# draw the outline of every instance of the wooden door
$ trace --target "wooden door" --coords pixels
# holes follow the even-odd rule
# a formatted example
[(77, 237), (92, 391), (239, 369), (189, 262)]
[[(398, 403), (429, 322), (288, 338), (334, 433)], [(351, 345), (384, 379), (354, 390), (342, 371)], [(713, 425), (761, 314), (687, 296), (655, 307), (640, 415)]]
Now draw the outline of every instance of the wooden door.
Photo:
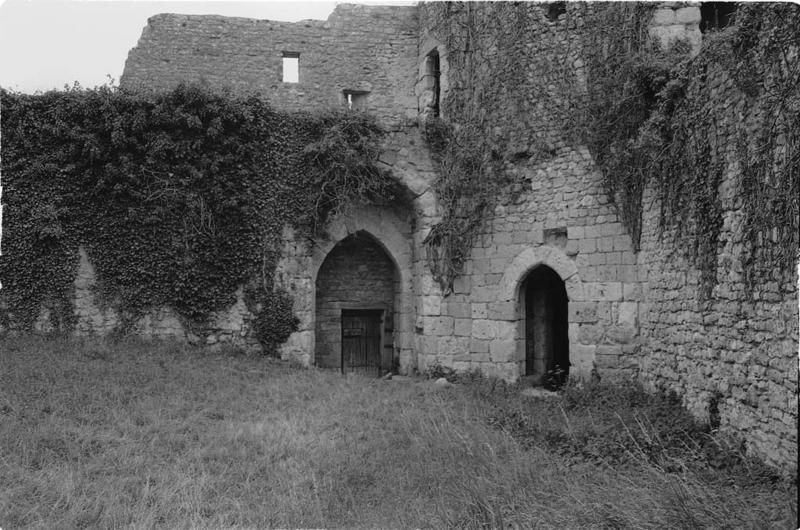
[(341, 353), (342, 372), (357, 372), (377, 376), (381, 374), (382, 319), (384, 310), (342, 310), (342, 330)]

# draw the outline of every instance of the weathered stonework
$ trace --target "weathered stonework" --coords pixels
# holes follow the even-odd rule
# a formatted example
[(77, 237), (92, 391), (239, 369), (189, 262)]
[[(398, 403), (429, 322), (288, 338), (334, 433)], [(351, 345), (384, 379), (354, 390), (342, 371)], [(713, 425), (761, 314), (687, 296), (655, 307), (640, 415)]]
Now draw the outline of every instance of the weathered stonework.
[[(435, 363), (514, 380), (526, 374), (525, 280), (534, 268), (545, 265), (559, 276), (566, 290), (570, 377), (638, 378), (650, 386), (675, 389), (697, 416), (719, 415), (720, 427), (740, 433), (753, 451), (775, 464), (797, 469), (797, 366), (798, 322), (796, 286), (788, 286), (781, 296), (775, 284), (765, 281), (751, 302), (744, 295), (738, 256), (742, 249), (741, 207), (736, 203), (738, 168), (727, 167), (720, 187), (725, 224), (721, 234), (718, 276), (710, 308), (698, 303), (698, 274), (668, 237), (658, 235), (658, 211), (653, 189), (646, 190), (640, 253), (634, 252), (633, 243), (603, 187), (602, 176), (588, 148), (566, 142), (554, 107), (560, 100), (557, 75), (585, 91), (587, 70), (575, 44), (582, 25), (576, 4), (568, 4), (569, 14), (550, 21), (538, 4), (529, 3), (523, 34), (534, 36), (513, 42), (514, 69), (501, 62), (485, 65), (485, 75), (493, 76), (504, 89), (487, 111), (495, 124), (494, 136), (506, 147), (507, 169), (517, 186), (486, 220), (451, 294), (444, 296), (426, 264), (423, 241), (441, 214), (433, 186), (436, 174), (420, 128), (434, 110), (436, 94), (427, 60), (438, 52), (440, 97), (450, 90), (449, 77), (457, 73), (448, 59), (446, 33), (432, 18), (431, 6), (397, 7), (338, 6), (328, 21), (288, 23), (207, 16), (161, 15), (151, 18), (137, 47), (130, 52), (121, 86), (165, 90), (182, 81), (203, 81), (215, 87), (259, 93), (280, 110), (317, 109), (344, 104), (344, 90), (361, 91), (366, 97), (361, 104), (389, 131), (381, 161), (415, 197), (410, 211), (355, 205), (330, 220), (327, 238), (308, 243), (286, 228), (275, 284), (292, 295), (300, 327), (281, 348), (281, 355), (305, 364), (336, 365), (336, 326), (348, 264), (354, 272), (363, 267), (376, 299), (354, 294), (354, 307), (379, 303), (391, 316), (392, 355), (403, 373), (424, 370)], [(190, 330), (166, 308), (135, 323), (139, 332), (212, 344), (230, 342), (253, 345), (247, 312), (240, 289), (236, 304), (203, 330)], [(120, 325), (115, 308), (99, 308), (93, 293), (94, 274), (83, 252), (75, 283), (77, 332), (106, 334)], [(697, 4), (663, 3), (655, 8), (649, 32), (665, 44), (678, 37), (688, 39), (693, 54), (702, 53)], [(724, 131), (724, 119), (739, 119), (745, 109), (732, 92), (729, 79), (716, 80), (717, 97), (730, 99), (730, 117), (721, 117), (719, 142), (734, 144)], [(282, 52), (299, 53), (300, 83), (282, 83), (280, 73)], [(335, 250), (356, 233), (372, 239), (385, 255), (351, 249), (341, 255)]]
[(391, 367), (393, 356), (393, 339), (395, 306), (394, 299), (399, 287), (395, 265), (377, 242), (364, 232), (357, 233), (341, 241), (329, 252), (319, 270), (315, 284), (316, 298), (316, 341), (315, 361), (318, 366), (338, 368), (342, 363), (341, 347), (342, 311), (358, 309), (383, 310), (383, 347), (388, 344), (388, 352), (382, 351), (383, 365)]
[(641, 251), (638, 262), (644, 278), (641, 318), (642, 347), (639, 358), (641, 379), (652, 387), (670, 388), (682, 396), (688, 408), (699, 417), (719, 423), (719, 429), (734, 431), (744, 438), (750, 450), (777, 465), (797, 463), (798, 363), (798, 312), (797, 287), (793, 282), (783, 286), (790, 296), (780, 295), (777, 282), (765, 277), (758, 282), (750, 298), (746, 294), (741, 257), (745, 249), (743, 226), (744, 212), (741, 197), (741, 169), (733, 153), (736, 146), (735, 124), (744, 124), (752, 130), (759, 126), (760, 117), (754, 112), (743, 94), (735, 89), (733, 80), (719, 70), (711, 69), (701, 83), (714, 94), (714, 101), (725, 100), (730, 112), (716, 114), (710, 107), (702, 111), (713, 117), (716, 140), (727, 154), (719, 191), (723, 221), (718, 243), (716, 282), (708, 301), (701, 301), (699, 273), (688, 261), (685, 250), (671, 244), (672, 233), (658, 234), (660, 204), (653, 189), (646, 190), (645, 202), (653, 206), (644, 213)]

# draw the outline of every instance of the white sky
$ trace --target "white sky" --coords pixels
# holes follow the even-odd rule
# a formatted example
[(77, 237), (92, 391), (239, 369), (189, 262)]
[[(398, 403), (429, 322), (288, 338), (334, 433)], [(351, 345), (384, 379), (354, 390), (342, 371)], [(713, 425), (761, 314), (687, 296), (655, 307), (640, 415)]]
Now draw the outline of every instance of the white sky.
[[(135, 46), (150, 16), (160, 13), (209, 14), (287, 21), (296, 21), (304, 19), (326, 19), (338, 2), (328, 1), (218, 1), (208, 2), (186, 1), (128, 1), (6, 0), (0, 6), (0, 86), (17, 91), (29, 93), (63, 87), (77, 81), (84, 87), (92, 87), (108, 83), (110, 75), (118, 84), (129, 50)], [(395, 4), (413, 5), (412, 1), (376, 1), (350, 0), (346, 3)]]

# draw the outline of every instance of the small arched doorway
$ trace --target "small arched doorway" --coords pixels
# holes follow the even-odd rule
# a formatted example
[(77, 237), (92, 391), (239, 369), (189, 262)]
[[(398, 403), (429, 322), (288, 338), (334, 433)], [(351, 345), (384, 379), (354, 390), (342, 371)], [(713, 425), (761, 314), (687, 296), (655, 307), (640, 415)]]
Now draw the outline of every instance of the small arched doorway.
[(315, 360), (317, 366), (339, 369), (343, 372), (358, 372), (377, 376), (393, 369), (396, 302), (400, 298), (398, 292), (400, 286), (398, 272), (394, 262), (380, 244), (367, 232), (359, 231), (341, 240), (328, 254), (320, 267), (315, 284), (316, 293)]
[(548, 388), (555, 389), (566, 383), (569, 372), (568, 299), (565, 284), (556, 272), (548, 266), (540, 265), (532, 270), (525, 279), (520, 289), (521, 306), (524, 310), (525, 330), (525, 375), (530, 377), (534, 384), (540, 384)]

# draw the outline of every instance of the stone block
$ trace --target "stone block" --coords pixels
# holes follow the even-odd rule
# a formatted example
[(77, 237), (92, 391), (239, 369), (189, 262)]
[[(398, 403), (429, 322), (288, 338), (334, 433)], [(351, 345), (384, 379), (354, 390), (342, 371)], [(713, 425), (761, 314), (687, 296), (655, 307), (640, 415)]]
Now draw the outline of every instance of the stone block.
[(701, 21), (701, 17), (700, 8), (692, 6), (690, 7), (684, 7), (680, 8), (675, 11), (675, 18), (677, 23), (684, 24), (697, 24)]
[(515, 320), (515, 321), (496, 321), (497, 335), (498, 338), (507, 338), (509, 339), (516, 338), (519, 322)]
[(617, 282), (606, 281), (604, 282), (584, 282), (584, 299), (588, 301), (620, 301), (622, 298), (622, 282)]
[(497, 289), (493, 286), (481, 286), (479, 287), (474, 287), (472, 291), (472, 301), (477, 302), (487, 303), (497, 299)]
[(619, 305), (619, 312), (617, 320), (618, 324), (636, 328), (638, 325), (638, 302), (621, 302)]
[(454, 328), (454, 319), (451, 317), (444, 316), (446, 317), (424, 317), (425, 325), (425, 330), (427, 334), (437, 336), (448, 336), (453, 334)]
[(596, 345), (600, 343), (603, 335), (603, 329), (600, 325), (583, 324), (579, 326), (578, 337), (580, 344), (589, 345)]
[(628, 252), (632, 250), (632, 245), (630, 237), (626, 235), (613, 236), (613, 250), (617, 251), (621, 251)]
[(428, 355), (436, 354), (439, 350), (439, 341), (440, 337), (429, 335), (419, 337), (418, 348), (420, 350), (420, 354), (430, 354)]
[(426, 316), (436, 316), (441, 315), (441, 310), (442, 300), (440, 296), (430, 295), (422, 297), (422, 314)]
[(608, 341), (619, 344), (630, 344), (634, 339), (637, 333), (637, 329), (633, 327), (625, 325), (612, 325), (606, 329), (605, 337)]
[(642, 288), (640, 283), (636, 282), (623, 282), (623, 300), (641, 300), (642, 296)]
[(488, 318), (498, 320), (504, 320), (508, 321), (517, 320), (518, 317), (517, 312), (516, 303), (511, 301), (507, 301), (503, 302), (492, 302), (488, 304)]
[(638, 267), (635, 265), (617, 265), (617, 277), (620, 281), (630, 283), (638, 281)]
[(472, 337), (480, 339), (492, 339), (498, 336), (497, 322), (493, 320), (474, 320), (472, 324)]
[(453, 356), (465, 354), (468, 354), (470, 350), (470, 339), (467, 337), (449, 337), (438, 337), (437, 354), (442, 355)]
[(470, 343), (470, 352), (474, 354), (480, 354), (487, 353), (488, 355), (489, 349), (490, 340), (482, 339), (471, 338)]
[(490, 357), (492, 362), (507, 362), (516, 360), (516, 340), (512, 339), (495, 339), (490, 342)]
[(510, 232), (498, 232), (493, 235), (492, 240), (493, 244), (499, 247), (504, 247), (512, 244), (512, 237)]
[(626, 234), (626, 230), (622, 224), (618, 222), (613, 222), (611, 223), (605, 223), (599, 226), (599, 231), (601, 236), (615, 236), (619, 235)]
[(605, 253), (614, 251), (614, 237), (610, 236), (605, 236), (597, 239), (597, 251)]
[(597, 239), (592, 238), (590, 239), (583, 239), (578, 241), (578, 251), (583, 254), (590, 253), (597, 251)]
[(471, 276), (462, 276), (455, 279), (453, 283), (453, 292), (457, 294), (467, 294), (470, 292), (471, 284)]
[(503, 273), (494, 273), (490, 274), (485, 274), (485, 285), (490, 286), (495, 286), (500, 283), (503, 277)]
[(567, 229), (568, 239), (583, 239), (585, 236), (585, 230), (583, 226), (568, 226)]
[(454, 335), (459, 336), (470, 337), (472, 332), (472, 319), (468, 318), (456, 318), (454, 321)]
[(568, 306), (569, 316), (568, 318), (569, 322), (584, 323), (593, 323), (597, 321), (597, 302), (571, 302)]
[(488, 304), (484, 303), (472, 303), (471, 306), (471, 319), (484, 319), (488, 318)]
[(665, 8), (660, 8), (655, 11), (652, 18), (651, 24), (655, 26), (659, 26), (675, 24), (676, 20), (675, 10), (667, 7)]

